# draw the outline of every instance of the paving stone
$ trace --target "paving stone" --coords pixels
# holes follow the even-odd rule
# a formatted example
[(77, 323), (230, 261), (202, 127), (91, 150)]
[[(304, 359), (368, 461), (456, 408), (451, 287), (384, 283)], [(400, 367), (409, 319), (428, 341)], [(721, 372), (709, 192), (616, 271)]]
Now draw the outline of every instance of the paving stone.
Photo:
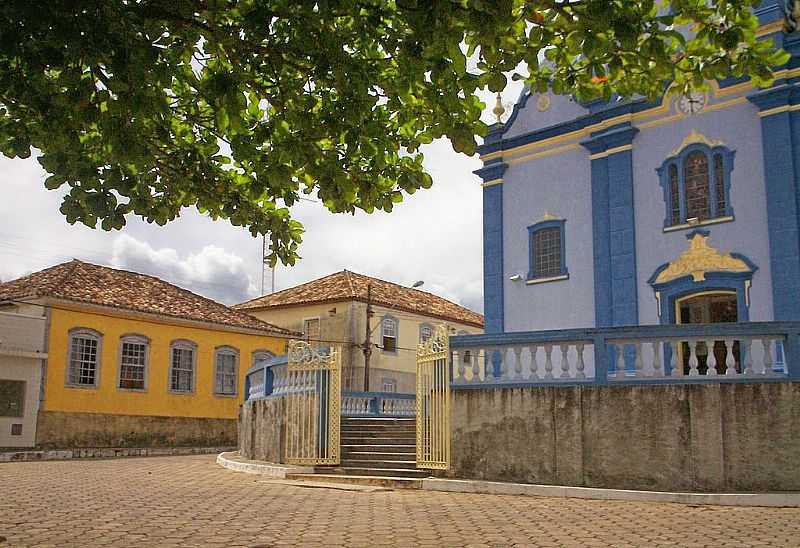
[(171, 457), (0, 463), (0, 537), (5, 537), (0, 547), (57, 546), (234, 546), (269, 548), (280, 546), (479, 546), (493, 548), (511, 546), (795, 546), (800, 535), (800, 509), (687, 506), (667, 504), (420, 491), (356, 492), (322, 488), (313, 489), (256, 480), (251, 476), (221, 469), (208, 454)]

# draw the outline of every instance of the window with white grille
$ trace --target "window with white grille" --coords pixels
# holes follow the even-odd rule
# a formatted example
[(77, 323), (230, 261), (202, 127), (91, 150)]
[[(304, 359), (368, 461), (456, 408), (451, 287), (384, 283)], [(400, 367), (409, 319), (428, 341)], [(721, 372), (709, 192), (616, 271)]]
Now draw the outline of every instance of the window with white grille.
[(397, 352), (397, 320), (388, 316), (383, 318), (382, 323), (382, 346), (384, 351), (389, 352)]
[(422, 324), (420, 327), (420, 342), (423, 343), (427, 342), (432, 336), (433, 330), (432, 326), (428, 324)]
[(77, 386), (96, 387), (98, 383), (102, 335), (94, 330), (82, 329), (71, 330), (69, 337), (69, 345), (67, 375), (67, 384)]
[(170, 390), (174, 392), (185, 393), (194, 392), (195, 372), (196, 345), (190, 341), (178, 341), (172, 343), (170, 354)]
[(146, 386), (146, 376), (147, 360), (149, 343), (147, 338), (142, 336), (126, 336), (121, 339), (119, 388), (133, 390), (145, 390)]
[(382, 391), (388, 393), (397, 393), (397, 383), (396, 379), (392, 378), (383, 378), (382, 383)]
[(230, 347), (224, 347), (216, 350), (215, 355), (215, 393), (219, 395), (237, 395), (237, 381), (238, 351)]

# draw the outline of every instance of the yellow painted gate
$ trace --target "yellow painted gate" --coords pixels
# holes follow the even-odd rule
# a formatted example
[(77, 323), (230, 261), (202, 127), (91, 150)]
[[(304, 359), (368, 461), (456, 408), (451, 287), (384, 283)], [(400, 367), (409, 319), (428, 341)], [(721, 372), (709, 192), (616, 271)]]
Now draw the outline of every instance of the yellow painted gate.
[(450, 366), (449, 335), (447, 329), (443, 324), (435, 329), (432, 337), (419, 345), (417, 353), (416, 428), (416, 462), (418, 468), (437, 469), (448, 469), (450, 462)]
[(286, 382), (291, 388), (286, 396), (285, 410), (287, 422), (285, 451), (286, 455), (286, 462), (300, 465), (339, 464), (340, 453), (341, 367), (341, 349), (334, 347), (327, 349), (314, 348), (304, 341), (291, 340), (288, 346), (288, 369)]

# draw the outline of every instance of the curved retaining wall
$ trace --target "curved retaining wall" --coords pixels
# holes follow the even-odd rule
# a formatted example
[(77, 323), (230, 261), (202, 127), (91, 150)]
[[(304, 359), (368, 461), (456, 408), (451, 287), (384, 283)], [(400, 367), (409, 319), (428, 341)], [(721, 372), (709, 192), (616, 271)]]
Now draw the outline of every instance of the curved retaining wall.
[(241, 408), (239, 420), (239, 452), (245, 459), (266, 461), (273, 463), (282, 463), (284, 458), (284, 449), (286, 428), (284, 423), (286, 398), (272, 398), (270, 399), (258, 399), (245, 401)]
[(542, 484), (667, 491), (800, 491), (800, 383), (771, 382), (761, 383), (680, 384), (639, 386), (541, 387), (453, 390), (452, 395), (452, 460), (449, 477)]

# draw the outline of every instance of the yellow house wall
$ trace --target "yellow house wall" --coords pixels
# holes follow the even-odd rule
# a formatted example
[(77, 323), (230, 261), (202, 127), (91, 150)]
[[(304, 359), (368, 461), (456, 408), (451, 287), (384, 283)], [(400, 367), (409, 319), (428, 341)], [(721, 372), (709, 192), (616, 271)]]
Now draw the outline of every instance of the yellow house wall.
[[(236, 419), (242, 401), (245, 371), (252, 365), (252, 353), (258, 350), (268, 350), (276, 354), (285, 353), (285, 339), (255, 335), (120, 317), (77, 311), (52, 309), (49, 339), (49, 355), (44, 406), (44, 411), (96, 413), (131, 415)], [(68, 334), (71, 329), (81, 327), (95, 330), (103, 334), (98, 387), (90, 388), (66, 386), (66, 370), (68, 355)], [(129, 334), (139, 334), (150, 338), (148, 369), (146, 375), (146, 392), (135, 392), (118, 389), (120, 337)], [(195, 392), (189, 394), (175, 394), (168, 390), (170, 343), (176, 339), (188, 339), (197, 344)], [(217, 346), (231, 346), (239, 350), (238, 393), (236, 397), (214, 396), (214, 351)]]

